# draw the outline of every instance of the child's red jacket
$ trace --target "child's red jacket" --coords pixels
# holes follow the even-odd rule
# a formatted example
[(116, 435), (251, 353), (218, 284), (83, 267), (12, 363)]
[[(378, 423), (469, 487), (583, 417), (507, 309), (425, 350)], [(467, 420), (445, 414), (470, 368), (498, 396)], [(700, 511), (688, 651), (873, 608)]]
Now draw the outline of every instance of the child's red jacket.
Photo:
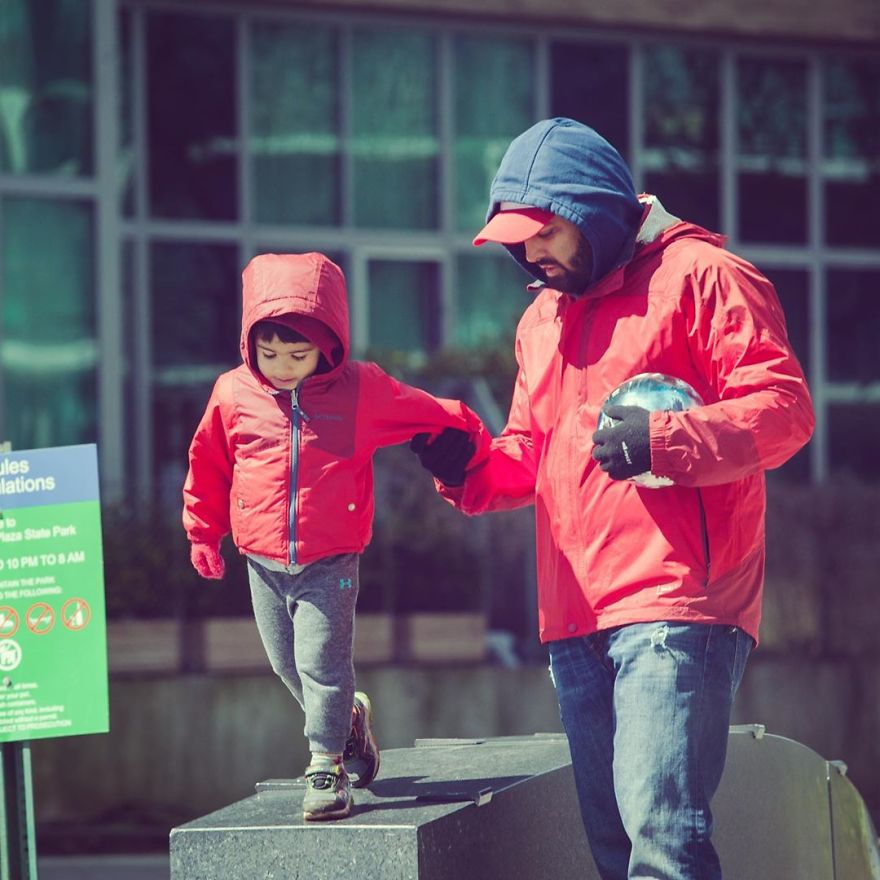
[[(243, 271), (242, 366), (220, 375), (188, 452), (190, 465), (184, 488), (183, 524), (191, 542), (215, 545), (230, 531), (239, 551), (287, 563), (304, 563), (335, 554), (362, 551), (370, 540), (374, 510), (372, 456), (378, 447), (403, 443), (419, 432), (436, 433), (448, 426), (469, 431), (482, 449), (487, 444), (479, 418), (461, 402), (439, 399), (390, 377), (376, 364), (349, 360), (349, 322), (345, 281), (341, 270), (322, 254), (257, 255)], [(258, 371), (248, 335), (256, 321), (293, 313), (320, 319), (342, 343), (331, 371), (307, 377), (295, 392), (275, 390)]]

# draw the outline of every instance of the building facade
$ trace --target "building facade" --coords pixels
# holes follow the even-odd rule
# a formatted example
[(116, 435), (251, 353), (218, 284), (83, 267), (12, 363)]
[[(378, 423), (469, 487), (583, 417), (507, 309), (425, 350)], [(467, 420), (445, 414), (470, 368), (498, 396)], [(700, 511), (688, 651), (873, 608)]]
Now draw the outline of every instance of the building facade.
[(442, 350), (465, 351), (507, 345), (527, 299), (523, 272), (499, 248), (472, 249), (470, 239), (484, 220), (489, 182), (510, 139), (539, 118), (566, 114), (592, 125), (616, 145), (631, 164), (638, 189), (656, 193), (670, 211), (728, 235), (730, 248), (756, 263), (777, 284), (792, 341), (810, 379), (818, 415), (816, 436), (780, 475), (790, 480), (880, 479), (874, 439), (880, 434), (880, 229), (871, 212), (880, 195), (880, 9), (858, 0), (834, 4), (787, 0), (742, 11), (717, 2), (682, 12), (675, 4), (633, 2), (586, 10), (571, 0), (489, 0), (478, 9), (459, 0), (417, 0), (370, 3), (221, 3), (163, 0), (5, 0), (0, 11), (0, 437), (19, 449), (98, 441), (106, 497), (134, 494), (178, 502), (188, 441), (217, 373), (238, 362), (240, 268), (256, 252), (322, 250), (338, 261), (349, 277), (354, 351), (396, 350), (417, 358)]

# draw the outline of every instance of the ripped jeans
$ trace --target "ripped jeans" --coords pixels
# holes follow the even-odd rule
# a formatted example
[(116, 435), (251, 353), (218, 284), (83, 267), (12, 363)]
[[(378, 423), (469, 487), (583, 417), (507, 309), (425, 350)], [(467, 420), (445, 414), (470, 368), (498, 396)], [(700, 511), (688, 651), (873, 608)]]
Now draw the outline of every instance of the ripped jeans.
[(735, 626), (659, 622), (623, 626), (585, 636), (549, 642), (551, 672), (569, 745), (582, 817), (593, 856), (603, 880), (721, 880), (721, 866), (710, 839), (713, 826), (710, 802), (720, 780), (726, 756), (730, 710), (754, 641)]

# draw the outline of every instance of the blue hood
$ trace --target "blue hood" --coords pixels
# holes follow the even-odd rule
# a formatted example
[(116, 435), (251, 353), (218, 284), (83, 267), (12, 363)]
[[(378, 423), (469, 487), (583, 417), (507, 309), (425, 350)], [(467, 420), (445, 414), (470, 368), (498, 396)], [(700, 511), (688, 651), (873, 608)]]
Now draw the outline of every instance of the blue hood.
[[(592, 285), (631, 256), (643, 211), (636, 194), (629, 169), (619, 153), (592, 128), (567, 118), (554, 118), (537, 123), (514, 140), (506, 151), (491, 186), (487, 221), (497, 213), (502, 202), (515, 202), (547, 210), (575, 224), (587, 239), (593, 255)], [(524, 244), (505, 245), (512, 255), (531, 275), (546, 283), (546, 278), (537, 266), (526, 261)]]

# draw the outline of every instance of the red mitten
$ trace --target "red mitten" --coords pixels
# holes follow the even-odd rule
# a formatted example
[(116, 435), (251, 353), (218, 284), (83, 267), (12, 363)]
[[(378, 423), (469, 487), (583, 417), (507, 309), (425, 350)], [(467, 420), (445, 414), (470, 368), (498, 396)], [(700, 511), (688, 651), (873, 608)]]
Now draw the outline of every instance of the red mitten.
[(191, 547), (191, 560), (195, 569), (202, 577), (210, 579), (221, 579), (225, 572), (225, 564), (219, 552), (219, 548), (212, 545), (200, 543), (193, 543)]

